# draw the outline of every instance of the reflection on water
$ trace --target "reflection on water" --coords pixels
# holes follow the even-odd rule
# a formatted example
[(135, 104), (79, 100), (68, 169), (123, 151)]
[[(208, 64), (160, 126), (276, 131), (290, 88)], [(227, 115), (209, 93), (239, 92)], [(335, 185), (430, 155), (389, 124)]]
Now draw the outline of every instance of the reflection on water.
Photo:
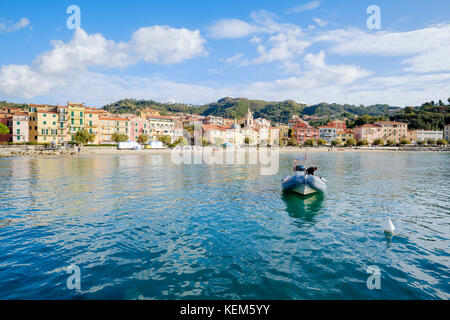
[(324, 193), (316, 193), (305, 196), (300, 195), (290, 192), (282, 192), (282, 199), (286, 205), (286, 210), (292, 218), (297, 218), (301, 219), (306, 222), (310, 222), (314, 223), (316, 215), (318, 214), (323, 206), (323, 202), (325, 198)]
[[(450, 290), (450, 213), (448, 195), (450, 187), (450, 154), (426, 153), (317, 153), (309, 156), (329, 183), (326, 195), (314, 194), (306, 197), (281, 193), (281, 179), (289, 173), (289, 163), (296, 154), (281, 154), (279, 174), (272, 176), (261, 176), (257, 165), (173, 165), (169, 155), (130, 155), (0, 159), (0, 299), (202, 299), (448, 299)], [(68, 290), (66, 268), (72, 264), (80, 266), (82, 276), (80, 293)], [(382, 278), (382, 290), (367, 290), (367, 266), (379, 266)], [(381, 222), (388, 213), (397, 228), (393, 239), (384, 237)]]

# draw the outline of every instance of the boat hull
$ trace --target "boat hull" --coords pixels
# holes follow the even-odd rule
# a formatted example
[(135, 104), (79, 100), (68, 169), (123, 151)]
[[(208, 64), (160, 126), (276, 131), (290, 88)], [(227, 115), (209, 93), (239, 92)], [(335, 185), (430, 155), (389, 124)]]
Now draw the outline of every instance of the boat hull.
[(293, 175), (287, 177), (283, 179), (282, 184), (283, 191), (289, 191), (297, 193), (303, 195), (307, 195), (318, 192), (324, 192), (326, 189), (326, 181), (319, 177), (312, 175), (305, 175), (301, 172), (297, 172)]

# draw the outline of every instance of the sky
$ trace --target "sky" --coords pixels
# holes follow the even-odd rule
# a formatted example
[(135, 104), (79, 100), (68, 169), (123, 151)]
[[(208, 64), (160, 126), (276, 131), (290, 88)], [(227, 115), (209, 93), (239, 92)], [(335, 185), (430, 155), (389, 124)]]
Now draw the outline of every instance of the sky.
[[(431, 100), (447, 100), (450, 96), (450, 0), (413, 1), (349, 0), (275, 1), (271, 0), (221, 1), (119, 1), (46, 0), (24, 1), (0, 1), (0, 100), (23, 103), (64, 104), (68, 102), (83, 102), (95, 108), (125, 98), (196, 104), (210, 103), (224, 97), (239, 97), (277, 101), (289, 99), (312, 105), (316, 103), (387, 104), (394, 106), (415, 106)], [(73, 5), (79, 8), (79, 19), (67, 8)]]

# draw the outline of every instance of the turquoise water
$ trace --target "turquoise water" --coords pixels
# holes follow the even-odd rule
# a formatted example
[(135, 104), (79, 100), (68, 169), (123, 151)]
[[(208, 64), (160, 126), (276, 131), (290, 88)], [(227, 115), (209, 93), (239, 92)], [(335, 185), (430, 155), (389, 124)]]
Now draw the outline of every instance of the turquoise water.
[[(309, 157), (328, 181), (327, 195), (303, 198), (282, 194), (280, 181), (288, 172), (288, 162), (296, 154), (281, 154), (279, 174), (261, 177), (257, 165), (173, 165), (169, 155), (106, 155), (36, 159), (26, 158), (0, 159), (0, 299), (448, 299), (450, 292), (450, 214), (449, 203), (450, 175), (450, 154), (428, 153), (311, 153)], [(76, 264), (81, 270), (81, 290), (69, 290), (66, 285), (68, 265)], [(368, 290), (366, 283), (368, 266), (377, 266), (381, 273), (381, 289)], [(393, 238), (384, 235), (380, 224), (388, 213), (397, 229)]]

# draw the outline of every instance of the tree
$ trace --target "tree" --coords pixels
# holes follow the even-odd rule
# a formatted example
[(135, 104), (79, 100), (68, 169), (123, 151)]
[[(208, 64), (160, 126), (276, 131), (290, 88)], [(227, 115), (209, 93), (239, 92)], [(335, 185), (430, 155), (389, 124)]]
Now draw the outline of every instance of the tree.
[(310, 147), (314, 147), (314, 141), (313, 139), (309, 139), (304, 142), (304, 146)]
[(317, 141), (317, 145), (320, 146), (322, 146), (326, 144), (326, 141), (323, 139), (319, 138)]
[(380, 138), (376, 139), (375, 139), (373, 143), (374, 147), (375, 146), (383, 145), (384, 144), (384, 140)]
[(411, 143), (410, 142), (408, 139), (404, 138), (402, 138), (401, 140), (400, 138), (399, 144), (403, 146)]
[(94, 142), (95, 138), (95, 134), (91, 133), (89, 133), (86, 129), (82, 129), (82, 130), (77, 131), (75, 135), (74, 136), (74, 140), (79, 144), (83, 145)]
[(145, 134), (142, 134), (138, 136), (137, 142), (141, 144), (146, 144), (149, 140), (149, 136)]
[(448, 144), (447, 140), (443, 139), (438, 139), (436, 142), (437, 145), (446, 146)]
[(366, 146), (368, 145), (368, 141), (365, 139), (363, 140), (358, 140), (357, 142), (357, 146)]
[(201, 142), (202, 146), (204, 147), (209, 145), (210, 144), (209, 141), (206, 137), (202, 137)]
[(117, 143), (121, 142), (125, 142), (128, 141), (129, 138), (128, 135), (121, 133), (116, 132), (112, 134), (112, 140), (116, 142)]
[(169, 145), (171, 142), (171, 137), (167, 135), (162, 136), (158, 137), (158, 140), (163, 143), (167, 145)]
[(428, 145), (433, 145), (437, 142), (433, 139), (428, 139), (427, 142)]
[(296, 139), (292, 138), (290, 140), (289, 138), (288, 145), (291, 146), (298, 146), (298, 143)]
[(356, 145), (356, 140), (352, 138), (350, 138), (346, 140), (345, 145), (347, 147), (351, 147)]
[(395, 143), (393, 140), (389, 139), (386, 141), (386, 145), (389, 146), (393, 146)]
[(426, 141), (420, 140), (422, 141), (417, 141), (417, 144), (420, 146), (422, 146), (426, 144)]
[(10, 133), (10, 132), (9, 128), (5, 125), (1, 123), (0, 124), (0, 135), (5, 135)]
[(337, 139), (335, 140), (334, 140), (331, 142), (332, 146), (339, 146), (343, 143), (339, 140)]
[(250, 138), (249, 137), (245, 137), (244, 141), (245, 145), (249, 145), (250, 143)]

